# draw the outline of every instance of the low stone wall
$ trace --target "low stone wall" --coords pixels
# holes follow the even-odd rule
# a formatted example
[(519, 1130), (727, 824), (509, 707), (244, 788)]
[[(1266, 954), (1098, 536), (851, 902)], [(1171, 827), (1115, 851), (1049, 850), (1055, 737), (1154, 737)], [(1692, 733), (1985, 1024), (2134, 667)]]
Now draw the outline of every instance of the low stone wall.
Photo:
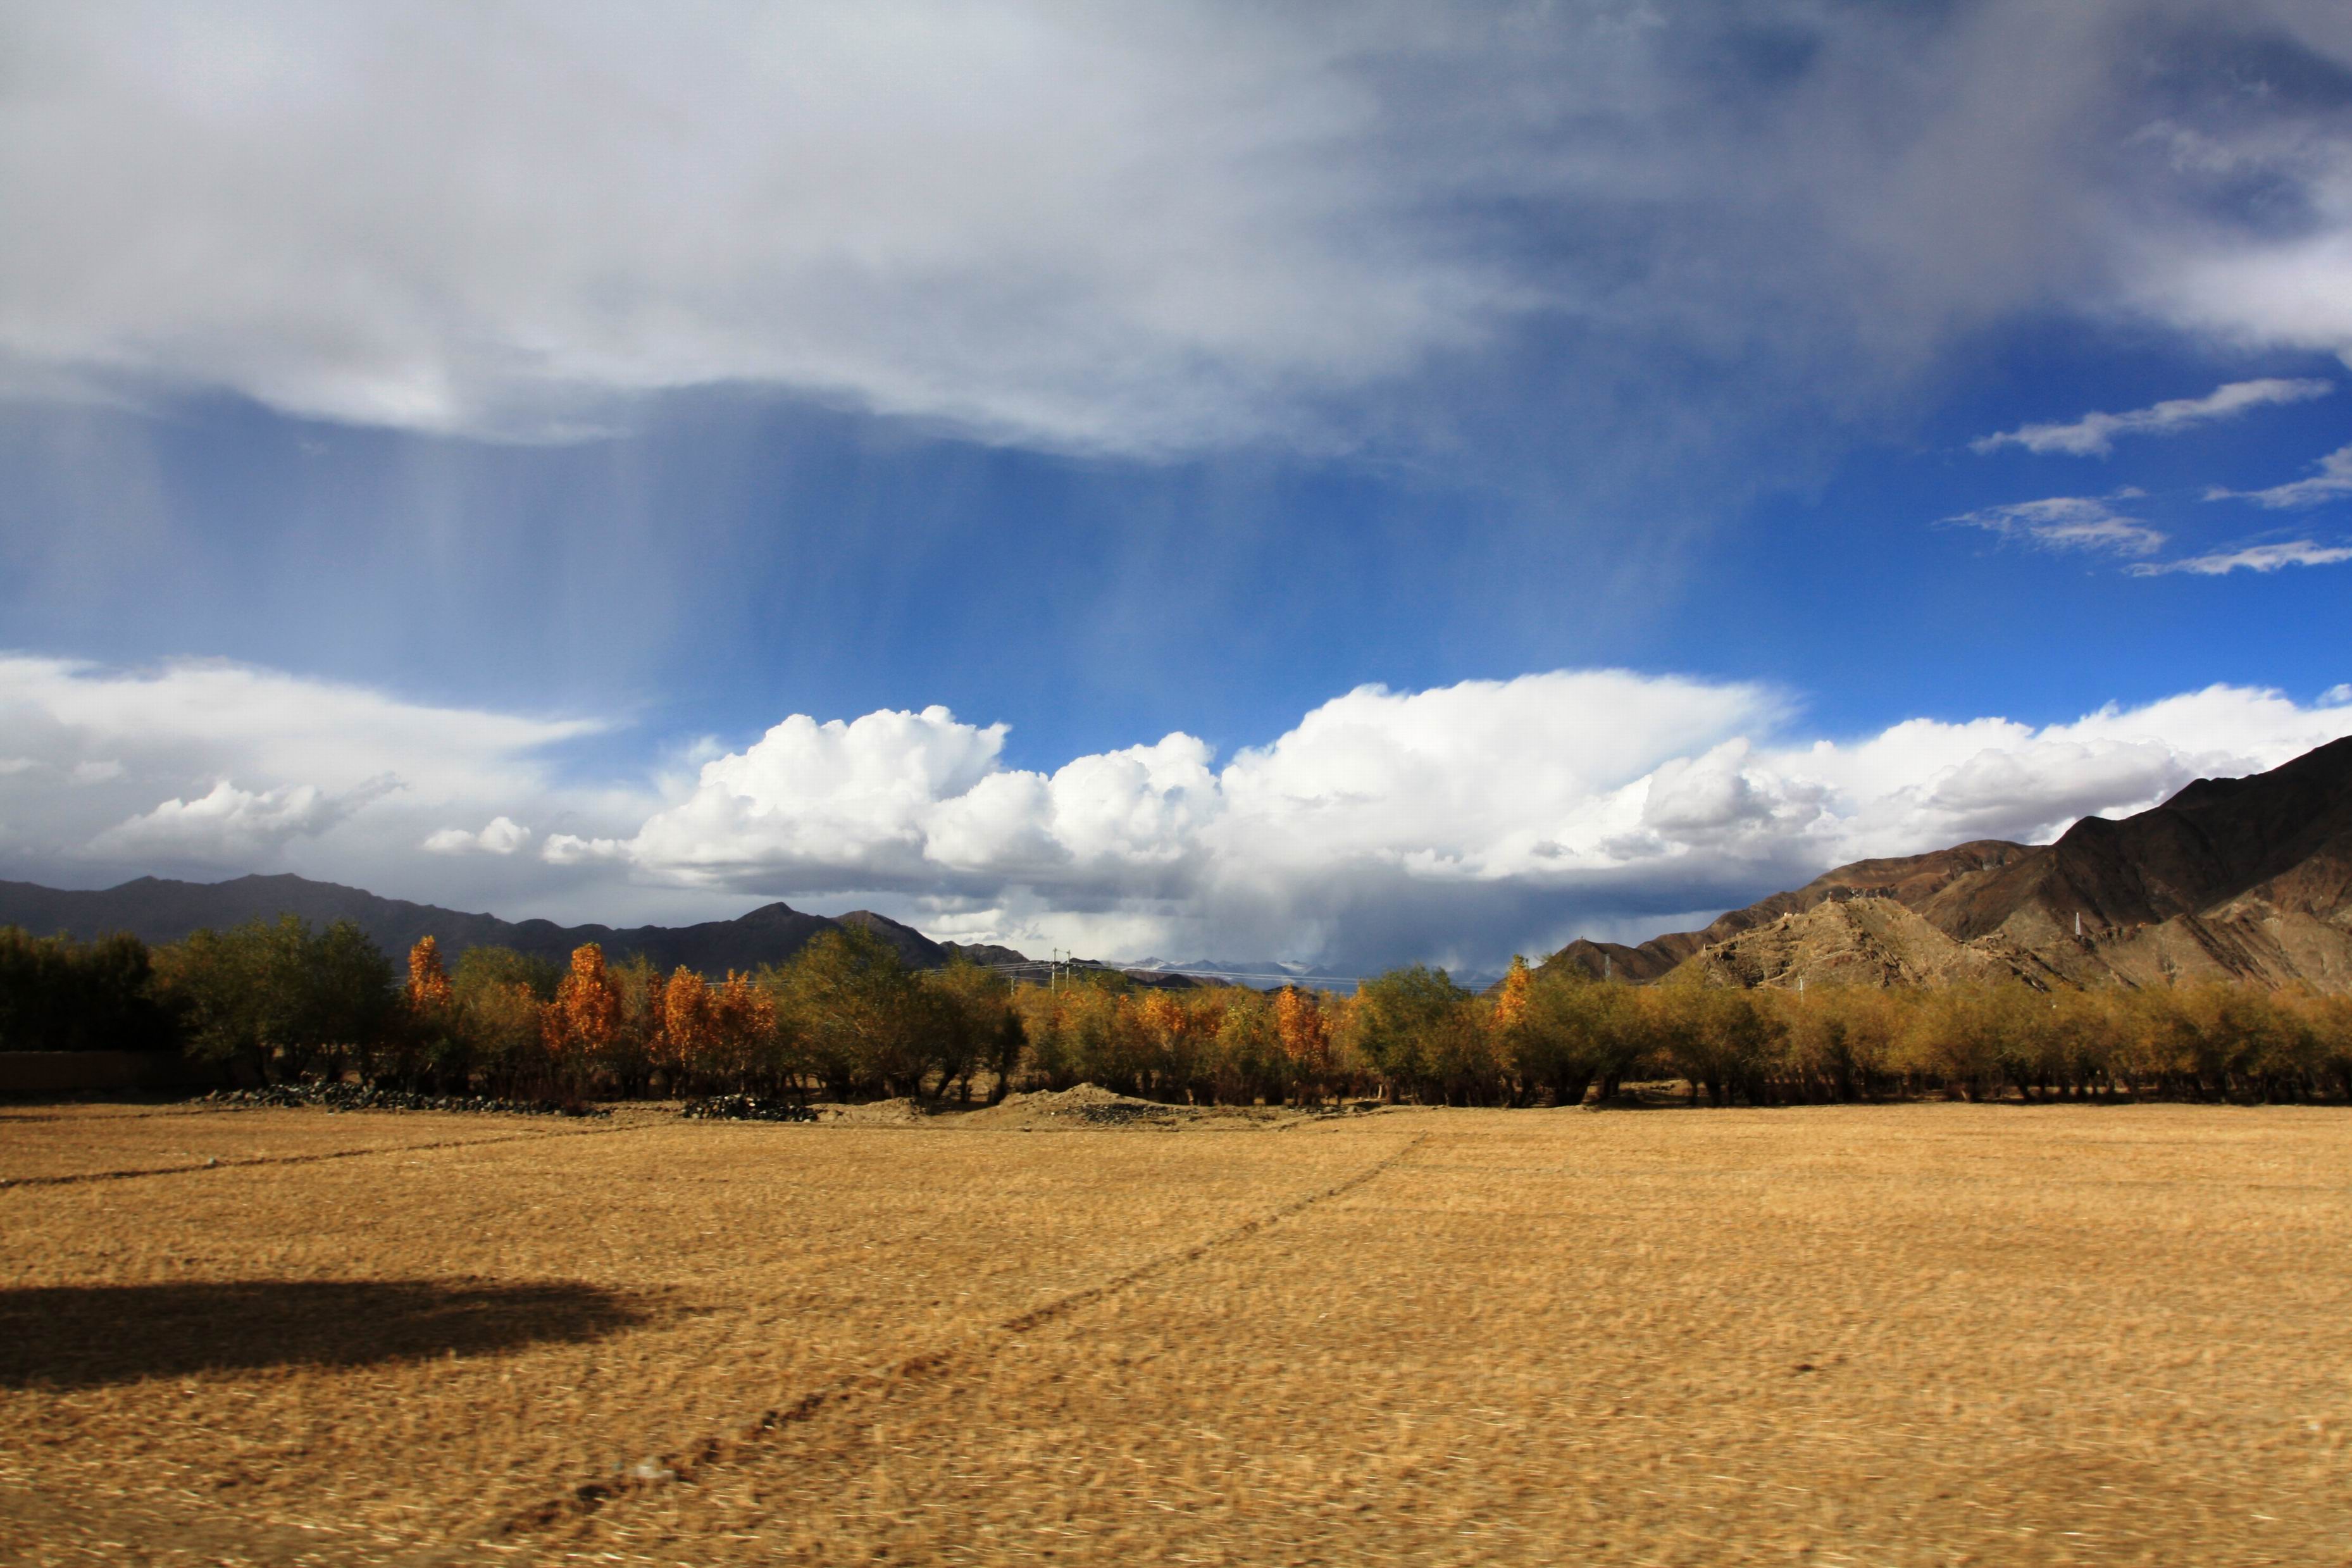
[(0, 1097), (20, 1098), (100, 1093), (157, 1093), (215, 1087), (221, 1076), (170, 1053), (120, 1051), (0, 1051)]

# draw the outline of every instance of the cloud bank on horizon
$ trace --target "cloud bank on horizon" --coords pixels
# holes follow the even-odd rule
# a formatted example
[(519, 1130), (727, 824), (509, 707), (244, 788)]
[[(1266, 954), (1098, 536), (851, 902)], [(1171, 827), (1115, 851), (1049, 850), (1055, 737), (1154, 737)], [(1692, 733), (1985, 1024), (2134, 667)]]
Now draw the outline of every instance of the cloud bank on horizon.
[(213, 664), (127, 673), (19, 656), (0, 660), (0, 708), (17, 754), (0, 759), (0, 860), (13, 876), (84, 884), (137, 868), (208, 875), (278, 868), (429, 899), (452, 867), (503, 914), (609, 920), (718, 918), (774, 897), (835, 909), (871, 903), (942, 936), (1132, 957), (1244, 952), (1321, 963), (1341, 973), (1419, 959), (1487, 971), (1514, 951), (1548, 951), (1578, 933), (1637, 939), (1804, 879), (1836, 863), (1984, 837), (2042, 840), (2087, 814), (2123, 815), (2155, 804), (2194, 778), (2264, 769), (2352, 731), (2346, 687), (2303, 704), (2274, 691), (2221, 686), (2038, 728), (1995, 718), (1909, 721), (1856, 739), (1810, 736), (1790, 697), (1763, 687), (1612, 670), (1562, 671), (1407, 693), (1366, 687), (1325, 701), (1272, 741), (1223, 758), (1182, 732), (1034, 772), (1004, 763), (1005, 727), (968, 722), (940, 707), (822, 722), (795, 714), (750, 744), (635, 788), (570, 781), (548, 753), (593, 725), (410, 706), (375, 693)]

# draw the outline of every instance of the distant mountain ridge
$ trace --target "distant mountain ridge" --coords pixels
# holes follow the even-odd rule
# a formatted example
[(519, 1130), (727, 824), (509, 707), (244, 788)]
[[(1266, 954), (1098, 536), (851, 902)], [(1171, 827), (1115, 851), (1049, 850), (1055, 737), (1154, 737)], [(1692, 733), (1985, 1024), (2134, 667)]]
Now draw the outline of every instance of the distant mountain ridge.
[(0, 922), (45, 935), (62, 931), (82, 939), (125, 930), (150, 942), (177, 942), (200, 927), (223, 928), (291, 912), (317, 925), (350, 919), (383, 950), (398, 957), (425, 934), (433, 935), (450, 962), (470, 946), (504, 946), (561, 963), (579, 945), (594, 942), (614, 960), (639, 953), (665, 970), (681, 964), (710, 976), (785, 961), (822, 931), (849, 926), (864, 928), (891, 945), (909, 968), (941, 968), (950, 960), (950, 950), (911, 927), (864, 910), (832, 918), (798, 911), (778, 901), (729, 921), (675, 927), (561, 926), (545, 920), (513, 921), (385, 898), (354, 888), (284, 874), (204, 883), (142, 878), (103, 890), (59, 890), (28, 883), (0, 881)]
[(1329, 974), (1311, 964), (1275, 959), (1199, 958), (1187, 962), (1166, 960), (1152, 956), (1129, 962), (1121, 967), (1130, 975), (1148, 973), (1184, 975), (1249, 984), (1279, 986), (1290, 984), (1336, 986), (1352, 990), (1356, 977)]
[(1743, 985), (1812, 983), (1927, 984), (2013, 975), (2038, 985), (2158, 984), (2211, 978), (2352, 992), (2352, 738), (2331, 742), (2269, 772), (2242, 778), (2196, 780), (2161, 805), (2120, 821), (2088, 816), (2046, 847), (1979, 840), (1919, 856), (1860, 861), (1719, 918), (1702, 931), (1670, 933), (1634, 946), (1576, 941), (1545, 962), (1641, 982), (1674, 976)]
[[(102, 890), (60, 890), (28, 883), (0, 881), (0, 926), (16, 925), (42, 936), (62, 931), (81, 940), (125, 930), (152, 943), (175, 942), (199, 928), (219, 929), (291, 913), (320, 926), (342, 919), (355, 922), (381, 949), (397, 958), (430, 933), (452, 963), (467, 948), (505, 946), (562, 964), (576, 947), (593, 942), (615, 961), (641, 954), (661, 969), (685, 966), (710, 977), (785, 962), (824, 931), (856, 927), (890, 944), (908, 969), (941, 969), (957, 957), (1041, 983), (1061, 971), (1116, 969), (1090, 960), (1053, 965), (1003, 946), (935, 942), (915, 928), (866, 910), (827, 918), (773, 902), (730, 921), (676, 927), (561, 926), (542, 919), (517, 921), (383, 897), (354, 888), (279, 873), (205, 884), (145, 877)], [(1181, 988), (1204, 984), (1183, 974), (1144, 970), (1128, 972), (1139, 984)]]
[[(1636, 945), (1574, 941), (1545, 962), (1640, 983), (1672, 977), (1731, 984), (1924, 984), (2013, 976), (2041, 986), (2226, 978), (2352, 993), (2352, 738), (2248, 778), (2196, 780), (2160, 805), (2120, 821), (2086, 817), (2046, 847), (1982, 839), (1916, 856), (1859, 861), (1723, 916), (1700, 931), (1668, 933)], [(888, 942), (910, 968), (940, 968), (959, 953), (977, 963), (1050, 973), (1050, 966), (1005, 947), (937, 942), (913, 928), (866, 910), (826, 918), (772, 902), (733, 920), (677, 927), (567, 926), (457, 911), (287, 874), (205, 884), (143, 878), (105, 890), (74, 891), (0, 880), (0, 924), (85, 937), (126, 930), (153, 943), (289, 912), (320, 924), (347, 918), (395, 956), (429, 933), (453, 959), (470, 946), (502, 945), (560, 962), (583, 942), (711, 975), (783, 962), (823, 931), (858, 926)], [(1142, 984), (1190, 984), (1183, 973), (1255, 982), (1325, 979), (1298, 964), (1266, 961), (1181, 964), (1149, 960), (1122, 968)]]

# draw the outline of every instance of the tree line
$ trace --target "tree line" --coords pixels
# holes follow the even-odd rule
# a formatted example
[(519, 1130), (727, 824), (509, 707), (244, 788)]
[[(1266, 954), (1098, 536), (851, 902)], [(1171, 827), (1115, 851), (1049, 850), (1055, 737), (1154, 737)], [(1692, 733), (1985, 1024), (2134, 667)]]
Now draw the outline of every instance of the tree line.
[(1318, 1102), (1348, 1096), (1460, 1105), (1565, 1105), (1616, 1100), (1628, 1084), (1669, 1085), (1694, 1103), (1767, 1105), (1938, 1096), (1970, 1099), (2247, 1099), (2278, 1101), (2352, 1099), (2352, 996), (2284, 993), (2228, 982), (2168, 988), (2041, 991), (2021, 983), (1931, 989), (1828, 986), (1802, 990), (1600, 982), (1570, 966), (1535, 971), (1516, 958), (1502, 983), (1483, 995), (1462, 988), (1441, 969), (1410, 966), (1368, 979), (1352, 997), (1287, 988), (1269, 995), (1232, 988), (1178, 993), (1082, 987), (1054, 993), (1026, 986), (1016, 999), (1030, 1037), (1024, 1070), (1047, 1088), (1090, 1080), (1145, 1098), (1202, 1102)]
[(1532, 969), (1520, 959), (1490, 992), (1473, 994), (1439, 969), (1408, 966), (1370, 979), (1351, 997), (1294, 987), (1158, 989), (1102, 971), (1053, 985), (1017, 984), (968, 962), (909, 972), (888, 944), (855, 927), (823, 933), (785, 963), (714, 980), (582, 946), (564, 967), (507, 948), (474, 947), (449, 969), (429, 936), (409, 952), (404, 973), (350, 921), (318, 931), (290, 916), (151, 948), (126, 935), (83, 942), (0, 929), (0, 1049), (174, 1048), (256, 1081), (351, 1077), (397, 1088), (560, 1100), (695, 1096), (721, 1092), (851, 1100), (897, 1096), (967, 1100), (1087, 1082), (1175, 1104), (1317, 1104), (1349, 1099), (1503, 1107), (1609, 1101), (1631, 1084), (1670, 1084), (1693, 1103), (1767, 1105), (1941, 1095), (1971, 1099), (2352, 1099), (2352, 997), (2280, 993), (2236, 984), (2045, 992), (2018, 983), (1918, 990), (1825, 985), (1804, 991), (1599, 982), (1570, 967)]

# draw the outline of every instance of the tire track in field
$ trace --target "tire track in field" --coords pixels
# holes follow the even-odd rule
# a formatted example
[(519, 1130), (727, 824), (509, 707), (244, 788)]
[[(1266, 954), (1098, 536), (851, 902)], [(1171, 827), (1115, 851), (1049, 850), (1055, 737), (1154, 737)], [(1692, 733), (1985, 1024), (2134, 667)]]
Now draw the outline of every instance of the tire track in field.
[[(652, 1458), (623, 1469), (611, 1481), (593, 1482), (516, 1511), (489, 1524), (476, 1543), (488, 1545), (590, 1515), (611, 1504), (675, 1483), (691, 1483), (702, 1471), (745, 1458), (782, 1431), (834, 1411), (885, 1399), (913, 1380), (952, 1373), (978, 1352), (1051, 1323), (1142, 1282), (1261, 1233), (1322, 1204), (1363, 1187), (1395, 1168), (1431, 1136), (1424, 1131), (1364, 1168), (1192, 1245), (1162, 1254), (1092, 1285), (1075, 1289), (1000, 1321), (969, 1331), (958, 1340), (871, 1372), (844, 1376), (762, 1414), (732, 1433), (709, 1436), (677, 1453)], [(399, 1561), (418, 1565), (444, 1563), (463, 1547), (448, 1542)]]
[(204, 1173), (259, 1166), (301, 1164), (359, 1157), (478, 1147), (539, 1139), (564, 1139), (625, 1132), (661, 1124), (648, 1121), (570, 1131), (552, 1131), (507, 1133), (490, 1136), (285, 1155), (213, 1157), (207, 1163), (148, 1168), (20, 1177), (0, 1177), (0, 1190), (65, 1185), (148, 1177)]

